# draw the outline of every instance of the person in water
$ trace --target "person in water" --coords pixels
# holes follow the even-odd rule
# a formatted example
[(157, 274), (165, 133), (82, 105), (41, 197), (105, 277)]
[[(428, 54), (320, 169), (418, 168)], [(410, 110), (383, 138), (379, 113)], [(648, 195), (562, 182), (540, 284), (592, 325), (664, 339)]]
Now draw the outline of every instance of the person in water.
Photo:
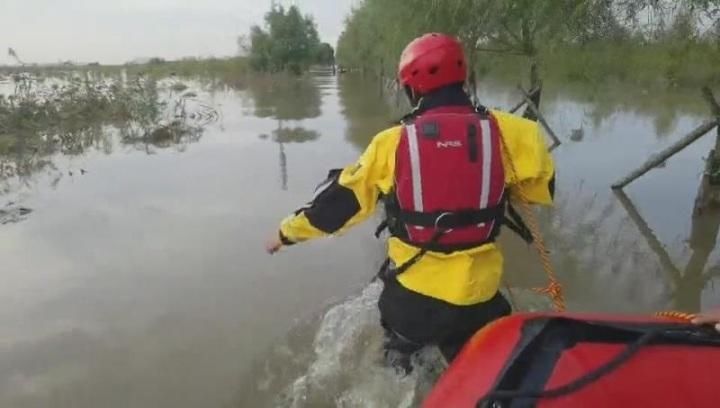
[(461, 43), (452, 36), (432, 33), (413, 40), (402, 53), (398, 76), (414, 108), (399, 124), (377, 134), (357, 162), (343, 169), (330, 171), (329, 176), (317, 189), (312, 201), (281, 222), (279, 230), (265, 246), (271, 255), (283, 247), (320, 237), (340, 234), (370, 217), (380, 201), (384, 204), (387, 220), (383, 223), (391, 234), (387, 244), (388, 258), (378, 276), (385, 283), (378, 304), (386, 337), (385, 344), (386, 356), (402, 367), (409, 367), (410, 357), (425, 346), (438, 346), (448, 361), (453, 359), (467, 340), (478, 330), (490, 322), (511, 313), (511, 307), (499, 290), (503, 266), (503, 255), (495, 240), (506, 225), (528, 240), (533, 239), (509, 204), (511, 198), (522, 198), (532, 204), (552, 205), (554, 189), (554, 166), (537, 123), (510, 114), (473, 105), (463, 86), (467, 77), (467, 63)]

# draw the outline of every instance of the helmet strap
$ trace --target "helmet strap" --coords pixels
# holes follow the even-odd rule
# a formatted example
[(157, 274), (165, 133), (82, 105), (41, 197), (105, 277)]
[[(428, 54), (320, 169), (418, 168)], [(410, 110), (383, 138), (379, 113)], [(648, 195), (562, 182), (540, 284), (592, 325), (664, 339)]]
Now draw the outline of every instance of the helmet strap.
[(405, 93), (412, 107), (417, 107), (421, 99), (421, 96), (414, 91), (410, 86), (405, 85), (404, 87)]

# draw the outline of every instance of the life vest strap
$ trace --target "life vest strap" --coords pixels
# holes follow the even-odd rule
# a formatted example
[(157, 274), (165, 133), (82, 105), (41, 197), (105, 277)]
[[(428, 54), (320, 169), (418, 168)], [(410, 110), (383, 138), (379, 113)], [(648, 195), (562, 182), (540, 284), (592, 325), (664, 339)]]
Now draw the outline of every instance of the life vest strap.
[(455, 211), (439, 211), (431, 212), (399, 211), (397, 215), (397, 220), (401, 223), (412, 226), (429, 228), (452, 229), (479, 225), (496, 221), (502, 217), (504, 212), (504, 206), (500, 205), (494, 207), (483, 209)]
[(379, 225), (378, 225), (376, 229), (374, 234), (375, 238), (379, 239), (381, 235), (385, 230), (389, 228), (389, 222), (386, 217)]
[[(428, 246), (422, 246), (414, 256), (404, 263), (394, 268), (391, 267), (391, 263), (389, 258), (383, 265), (378, 275), (383, 279), (395, 278), (417, 263), (422, 258), (426, 255), (429, 250)], [(437, 230), (429, 242), (430, 245), (437, 243), (448, 230), (442, 229)]]
[[(420, 213), (400, 211), (396, 203), (396, 199), (392, 194), (383, 199), (386, 205), (386, 217), (378, 226), (374, 234), (377, 239), (385, 230), (389, 229), (391, 234), (412, 245), (416, 244), (402, 238), (391, 226), (402, 223), (425, 227), (434, 227), (438, 216), (444, 212), (428, 213)], [(534, 240), (532, 233), (518, 212), (510, 202), (506, 201), (506, 213), (494, 214), (491, 218), (488, 214), (484, 217), (490, 217), (489, 221), (501, 221), (496, 223), (496, 231), (493, 236), (498, 235), (500, 226), (506, 226), (528, 244), (532, 244)], [(465, 214), (468, 212), (455, 212), (453, 217), (447, 217), (439, 226), (443, 228), (457, 228), (467, 225), (475, 225), (477, 220), (484, 223), (482, 214)], [(459, 245), (451, 245), (425, 244), (431, 251), (447, 252), (468, 249), (492, 242), (493, 238), (482, 242)], [(476, 213), (501, 211), (501, 206), (489, 209), (469, 211)], [(451, 222), (461, 222), (454, 227)]]
[(534, 238), (531, 231), (513, 205), (509, 201), (507, 204), (507, 214), (503, 218), (503, 225), (506, 226), (515, 233), (528, 244), (532, 244), (534, 242)]

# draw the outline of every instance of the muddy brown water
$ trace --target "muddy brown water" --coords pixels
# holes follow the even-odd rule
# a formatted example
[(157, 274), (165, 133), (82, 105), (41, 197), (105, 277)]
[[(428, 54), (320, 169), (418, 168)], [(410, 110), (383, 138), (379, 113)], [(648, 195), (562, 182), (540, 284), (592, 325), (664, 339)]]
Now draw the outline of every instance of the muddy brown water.
[[(317, 73), (302, 81), (264, 81), (239, 89), (217, 86), (200, 94), (222, 113), (220, 120), (207, 128), (199, 141), (181, 146), (129, 146), (106, 141), (72, 156), (56, 154), (48, 158), (53, 164), (21, 180), (5, 180), (0, 207), (6, 215), (20, 207), (33, 210), (0, 226), (0, 407), (137, 407), (414, 406), (420, 400), (439, 370), (425, 378), (401, 379), (377, 364), (380, 339), (374, 304), (380, 286), (367, 284), (382, 260), (382, 244), (371, 237), (372, 222), (343, 237), (313, 242), (269, 258), (262, 251), (263, 240), (275, 231), (278, 220), (306, 201), (329, 169), (353, 162), (371, 137), (394, 119), (376, 84), (358, 77)], [(709, 135), (629, 187), (623, 201), (611, 193), (609, 185), (641, 162), (650, 153), (664, 147), (705, 119), (702, 109), (668, 99), (658, 102), (641, 90), (605, 100), (592, 95), (599, 90), (577, 90), (557, 86), (544, 95), (543, 112), (565, 143), (554, 152), (558, 173), (558, 200), (554, 210), (541, 212), (542, 224), (571, 310), (645, 313), (669, 309), (692, 311), (720, 305), (716, 284), (720, 266), (715, 244), (720, 217), (710, 209), (694, 220), (692, 214), (706, 156), (715, 141)], [(533, 251), (511, 237), (502, 239), (508, 258), (507, 278), (525, 309), (536, 300), (525, 292), (546, 282)], [(480, 88), (481, 99), (490, 106), (509, 107), (517, 101), (513, 86), (487, 81)]]

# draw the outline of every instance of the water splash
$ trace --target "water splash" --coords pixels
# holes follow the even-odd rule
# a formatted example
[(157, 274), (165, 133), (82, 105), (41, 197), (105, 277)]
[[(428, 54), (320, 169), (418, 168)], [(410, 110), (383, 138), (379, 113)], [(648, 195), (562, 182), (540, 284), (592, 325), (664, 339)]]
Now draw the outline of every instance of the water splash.
[(428, 349), (414, 361), (415, 369), (412, 375), (401, 375), (395, 369), (384, 364), (382, 349), (383, 335), (379, 322), (377, 303), (382, 287), (382, 283), (374, 283), (365, 288), (362, 293), (332, 307), (322, 316), (311, 322), (304, 322), (296, 327), (281, 344), (276, 345), (260, 369), (255, 370), (256, 380), (255, 389), (244, 396), (244, 400), (259, 406), (302, 408), (341, 407), (345, 408), (366, 407), (413, 407), (418, 405), (442, 371), (444, 361), (437, 350)]
[[(383, 334), (379, 322), (377, 303), (382, 287), (382, 283), (372, 283), (362, 293), (330, 307), (323, 315), (296, 325), (284, 339), (273, 347), (271, 351), (253, 371), (254, 385), (251, 390), (245, 390), (239, 406), (307, 408), (339, 407), (344, 408), (407, 408), (419, 406), (447, 365), (436, 348), (425, 349), (413, 362), (414, 368), (412, 375), (402, 375), (384, 363), (382, 350)], [(523, 310), (549, 310), (550, 302), (544, 297), (526, 289), (514, 289), (514, 296)]]

